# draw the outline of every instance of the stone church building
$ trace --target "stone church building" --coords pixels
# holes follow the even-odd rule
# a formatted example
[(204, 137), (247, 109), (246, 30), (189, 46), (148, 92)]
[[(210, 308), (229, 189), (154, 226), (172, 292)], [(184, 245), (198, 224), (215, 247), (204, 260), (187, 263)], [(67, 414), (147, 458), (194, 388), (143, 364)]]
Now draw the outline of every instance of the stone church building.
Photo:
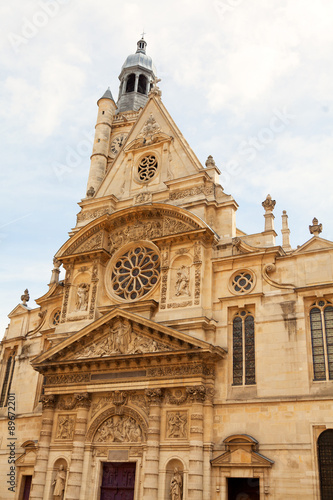
[[(315, 218), (310, 226), (309, 240), (294, 249), (290, 245), (287, 213), (282, 213), (282, 246), (276, 244), (274, 225), (274, 201), (269, 195), (263, 202), (263, 226), (253, 235), (236, 228), (237, 201), (219, 185), (219, 171), (211, 155), (202, 166), (163, 104), (154, 65), (146, 52), (146, 41), (139, 40), (136, 53), (128, 56), (121, 70), (117, 103), (108, 89), (98, 102), (98, 114), (86, 195), (79, 204), (76, 227), (54, 257), (54, 266), (47, 293), (36, 300), (38, 308), (28, 308), (29, 290), (9, 315), (10, 322), (0, 346), (0, 498), (4, 500), (314, 500), (333, 500), (333, 243), (321, 238), (322, 227)], [(64, 280), (58, 279), (62, 265)]]

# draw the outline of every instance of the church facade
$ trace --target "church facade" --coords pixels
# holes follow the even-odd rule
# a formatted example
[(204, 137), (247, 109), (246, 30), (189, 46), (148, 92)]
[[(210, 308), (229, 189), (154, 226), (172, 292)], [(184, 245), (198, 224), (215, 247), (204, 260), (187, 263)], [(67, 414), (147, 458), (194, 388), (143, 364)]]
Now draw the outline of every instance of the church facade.
[[(142, 500), (292, 500), (324, 500), (333, 499), (333, 243), (321, 237), (322, 227), (315, 218), (310, 226), (309, 240), (295, 249), (291, 249), (287, 213), (283, 212), (282, 246), (276, 244), (274, 225), (275, 202), (269, 194), (263, 204), (263, 230), (248, 235), (236, 227), (237, 202), (220, 186), (218, 168), (210, 155), (203, 167), (162, 103), (155, 67), (147, 53), (143, 38), (122, 66), (117, 104), (108, 89), (98, 102), (98, 114), (86, 196), (81, 202), (76, 225), (65, 244), (57, 251), (48, 292), (37, 300), (38, 308), (28, 308), (28, 289), (9, 316), (10, 323), (1, 342), (0, 401), (0, 497), (5, 500)], [(61, 265), (64, 271), (64, 280), (59, 279)]]

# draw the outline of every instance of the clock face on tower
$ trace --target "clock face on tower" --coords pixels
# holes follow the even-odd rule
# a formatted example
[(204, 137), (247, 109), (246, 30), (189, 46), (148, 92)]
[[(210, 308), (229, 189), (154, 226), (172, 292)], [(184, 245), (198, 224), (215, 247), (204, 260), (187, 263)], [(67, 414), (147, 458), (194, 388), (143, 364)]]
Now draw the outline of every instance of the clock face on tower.
[(115, 157), (118, 153), (122, 146), (126, 138), (126, 134), (120, 134), (113, 139), (110, 145), (110, 155), (111, 157)]

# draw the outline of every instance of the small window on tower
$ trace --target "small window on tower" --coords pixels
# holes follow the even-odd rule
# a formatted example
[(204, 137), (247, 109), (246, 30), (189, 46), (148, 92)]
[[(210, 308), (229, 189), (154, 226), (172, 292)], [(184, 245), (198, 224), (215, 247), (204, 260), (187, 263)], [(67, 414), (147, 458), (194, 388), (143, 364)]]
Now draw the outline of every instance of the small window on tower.
[(140, 75), (139, 77), (138, 86), (138, 92), (142, 94), (146, 94), (147, 84), (147, 79), (144, 75)]
[(126, 88), (126, 93), (133, 92), (135, 87), (135, 74), (130, 74), (127, 81)]

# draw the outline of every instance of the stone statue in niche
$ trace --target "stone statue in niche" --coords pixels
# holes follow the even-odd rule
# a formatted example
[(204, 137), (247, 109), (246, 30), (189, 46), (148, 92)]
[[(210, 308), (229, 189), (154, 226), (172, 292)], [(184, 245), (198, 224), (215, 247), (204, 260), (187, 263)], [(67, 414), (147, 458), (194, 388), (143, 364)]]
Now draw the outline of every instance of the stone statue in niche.
[(181, 500), (182, 498), (182, 487), (183, 485), (182, 476), (179, 471), (178, 467), (175, 467), (174, 470), (173, 476), (170, 483), (170, 494), (171, 500)]
[(176, 296), (180, 296), (185, 295), (190, 296), (189, 283), (189, 267), (183, 265), (178, 268), (177, 272), (176, 283), (176, 290), (175, 294)]
[(142, 432), (140, 427), (132, 417), (126, 416), (113, 416), (103, 423), (99, 428), (97, 432), (97, 442), (137, 442), (141, 441), (142, 437)]
[(70, 415), (64, 415), (59, 417), (58, 422), (58, 426), (56, 435), (56, 439), (71, 439), (73, 438), (73, 434), (75, 421), (74, 417), (68, 416)]
[(187, 438), (187, 412), (168, 412), (168, 419), (167, 438)]
[(59, 469), (56, 475), (55, 479), (52, 484), (54, 486), (53, 497), (54, 500), (62, 500), (65, 487), (66, 479), (66, 472), (63, 465), (60, 465)]
[(76, 311), (87, 311), (88, 307), (88, 298), (90, 285), (86, 283), (80, 283), (77, 290), (76, 305)]

